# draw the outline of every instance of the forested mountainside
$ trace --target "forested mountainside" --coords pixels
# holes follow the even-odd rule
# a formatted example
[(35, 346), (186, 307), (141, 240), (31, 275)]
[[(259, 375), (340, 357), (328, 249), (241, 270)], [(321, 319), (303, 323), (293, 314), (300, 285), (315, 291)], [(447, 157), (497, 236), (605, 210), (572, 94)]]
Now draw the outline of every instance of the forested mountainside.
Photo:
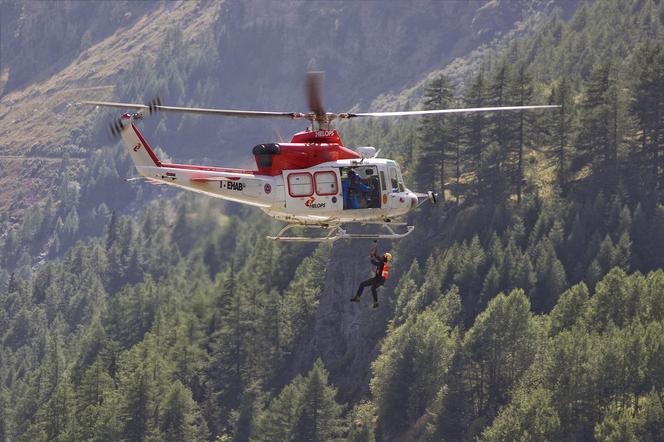
[[(422, 92), (424, 107), (560, 103), (564, 107), (552, 112), (477, 115), (347, 127), (346, 144), (376, 144), (407, 166), (407, 182), (415, 189), (441, 188), (442, 203), (424, 207), (410, 218), (416, 232), (401, 241), (379, 244), (380, 250), (391, 250), (395, 259), (377, 311), (347, 301), (368, 271), (368, 240), (304, 246), (272, 243), (263, 238), (278, 226), (261, 213), (235, 205), (120, 181), (132, 173), (128, 157), (119, 145), (97, 150), (98, 142), (81, 134), (81, 157), (54, 163), (53, 194), (27, 211), (18, 225), (5, 221), (0, 242), (0, 380), (0, 436), (7, 440), (277, 440), (429, 441), (489, 440), (659, 440), (664, 432), (664, 252), (664, 159), (662, 113), (664, 84), (663, 5), (649, 0), (614, 1), (577, 5), (565, 1), (562, 13), (549, 3), (531, 34), (512, 34), (467, 73), (465, 90), (451, 87), (465, 60), (461, 57), (438, 72), (449, 60), (423, 52), (422, 75), (431, 78)], [(132, 69), (127, 98), (155, 80), (189, 91), (186, 58), (149, 81)], [(146, 125), (146, 133), (169, 133), (209, 123), (162, 118)], [(174, 45), (191, 36), (174, 33), (165, 40)], [(262, 24), (261, 12), (251, 3), (245, 8)], [(187, 3), (183, 6), (206, 10), (212, 4)], [(502, 2), (488, 2), (485, 6), (500, 10)], [(101, 116), (89, 115), (101, 130)], [(426, 13), (440, 12), (432, 2)]]

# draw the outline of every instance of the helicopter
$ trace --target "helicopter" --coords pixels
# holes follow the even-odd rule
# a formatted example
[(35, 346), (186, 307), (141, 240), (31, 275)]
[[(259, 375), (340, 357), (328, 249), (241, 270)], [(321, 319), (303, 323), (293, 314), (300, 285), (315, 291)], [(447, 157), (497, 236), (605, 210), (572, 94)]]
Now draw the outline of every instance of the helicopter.
[[(122, 139), (141, 178), (156, 184), (165, 184), (256, 207), (286, 224), (276, 235), (266, 237), (277, 241), (314, 242), (361, 238), (380, 239), (397, 239), (405, 237), (414, 230), (414, 226), (395, 221), (427, 201), (435, 204), (437, 194), (431, 190), (421, 193), (412, 191), (406, 187), (397, 161), (378, 157), (379, 152), (372, 146), (346, 148), (332, 122), (339, 120), (376, 117), (391, 117), (498, 111), (528, 110), (561, 107), (557, 105), (537, 105), (355, 113), (331, 113), (325, 111), (321, 94), (323, 73), (311, 72), (307, 74), (306, 89), (309, 113), (277, 112), (163, 106), (160, 97), (145, 104), (91, 101), (83, 101), (82, 104), (131, 110), (109, 125), (111, 135)], [(256, 170), (169, 163), (160, 160), (135, 123), (157, 112), (178, 112), (205, 115), (252, 118), (276, 118), (309, 121), (307, 129), (294, 134), (288, 143), (267, 143), (256, 145), (252, 151), (256, 164)], [(350, 233), (346, 227), (357, 223), (377, 225), (383, 233)], [(297, 226), (306, 228), (319, 228), (327, 232), (322, 235), (293, 236), (290, 230)]]

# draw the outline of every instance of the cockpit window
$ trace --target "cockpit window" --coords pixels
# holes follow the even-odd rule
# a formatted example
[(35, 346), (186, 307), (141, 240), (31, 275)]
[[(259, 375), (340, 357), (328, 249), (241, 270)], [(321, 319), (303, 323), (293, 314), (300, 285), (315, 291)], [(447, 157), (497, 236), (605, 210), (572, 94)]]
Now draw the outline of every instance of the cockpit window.
[(392, 167), (390, 167), (389, 174), (390, 172), (390, 177), (392, 192), (395, 192), (399, 189), (399, 185), (397, 176), (397, 172), (396, 168)]
[(381, 170), (380, 173), (380, 177), (381, 187), (383, 191), (386, 191), (386, 180), (384, 171)]
[(402, 176), (399, 169), (398, 174), (398, 184), (399, 192), (403, 192), (405, 191), (405, 187), (404, 185)]

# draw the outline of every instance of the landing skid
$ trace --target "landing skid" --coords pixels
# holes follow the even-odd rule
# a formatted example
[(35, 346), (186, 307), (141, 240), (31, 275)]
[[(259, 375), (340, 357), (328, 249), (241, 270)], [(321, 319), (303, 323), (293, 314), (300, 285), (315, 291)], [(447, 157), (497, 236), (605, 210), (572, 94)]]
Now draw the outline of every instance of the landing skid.
[[(405, 223), (370, 223), (373, 224), (378, 224), (389, 232), (385, 233), (377, 233), (373, 234), (369, 233), (349, 233), (339, 225), (326, 226), (321, 224), (317, 226), (292, 224), (287, 225), (280, 230), (276, 236), (267, 236), (268, 239), (286, 242), (332, 242), (341, 239), (399, 239), (408, 235), (414, 230), (414, 226), (410, 226)], [(289, 236), (284, 234), (294, 227), (302, 227), (309, 228), (314, 227), (329, 230), (326, 236)], [(406, 226), (406, 232), (402, 233), (395, 232), (392, 226)]]

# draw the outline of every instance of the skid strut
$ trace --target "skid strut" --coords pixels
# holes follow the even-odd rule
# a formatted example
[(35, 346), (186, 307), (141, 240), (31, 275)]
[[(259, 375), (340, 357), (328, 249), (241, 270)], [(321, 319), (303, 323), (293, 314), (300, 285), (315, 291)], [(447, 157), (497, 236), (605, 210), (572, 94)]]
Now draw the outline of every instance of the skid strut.
[[(370, 223), (377, 224), (387, 230), (387, 233), (349, 233), (339, 225), (328, 226), (316, 225), (308, 225), (290, 224), (285, 226), (274, 236), (267, 236), (268, 239), (287, 242), (332, 242), (341, 239), (399, 239), (408, 235), (414, 230), (414, 226), (410, 226), (403, 223)], [(327, 229), (328, 233), (323, 236), (289, 236), (284, 234), (294, 227), (317, 228)], [(406, 231), (402, 233), (396, 233), (392, 226), (406, 226)]]

